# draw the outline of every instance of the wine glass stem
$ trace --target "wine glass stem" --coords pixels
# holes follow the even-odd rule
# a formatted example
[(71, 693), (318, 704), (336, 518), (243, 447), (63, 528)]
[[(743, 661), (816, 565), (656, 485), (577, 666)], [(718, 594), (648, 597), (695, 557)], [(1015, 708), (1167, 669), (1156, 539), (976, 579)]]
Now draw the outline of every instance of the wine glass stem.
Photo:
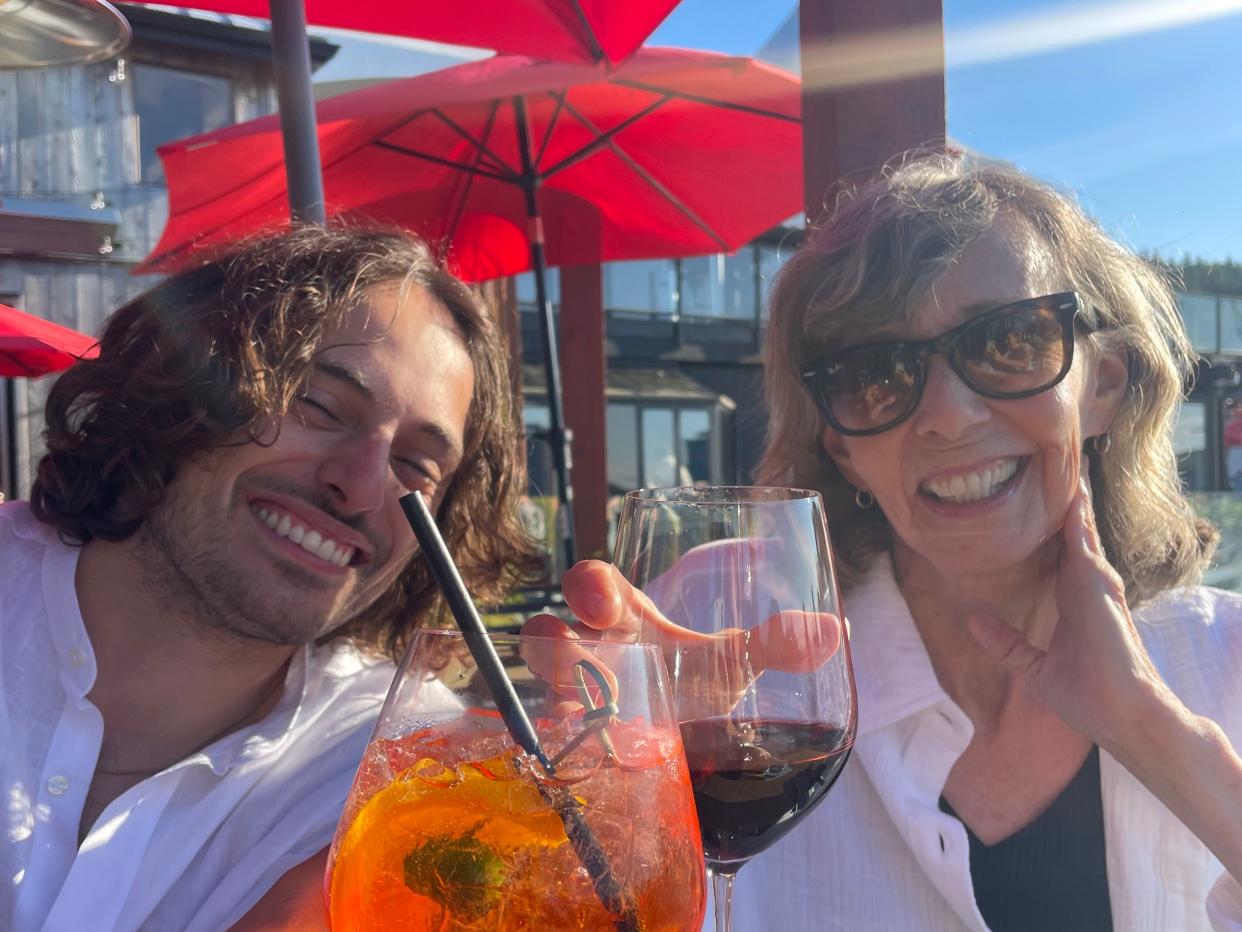
[(715, 932), (732, 932), (732, 898), (734, 875), (733, 871), (727, 873), (716, 870), (710, 870), (713, 892)]

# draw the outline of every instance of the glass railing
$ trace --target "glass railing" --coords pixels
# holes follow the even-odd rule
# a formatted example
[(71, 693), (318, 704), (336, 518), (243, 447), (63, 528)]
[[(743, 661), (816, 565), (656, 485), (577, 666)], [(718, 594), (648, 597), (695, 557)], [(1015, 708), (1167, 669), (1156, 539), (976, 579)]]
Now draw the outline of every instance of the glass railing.
[(1190, 495), (1198, 513), (1214, 523), (1220, 530), (1221, 538), (1212, 567), (1205, 573), (1203, 581), (1205, 585), (1235, 591), (1242, 591), (1242, 493), (1232, 492), (1195, 492)]

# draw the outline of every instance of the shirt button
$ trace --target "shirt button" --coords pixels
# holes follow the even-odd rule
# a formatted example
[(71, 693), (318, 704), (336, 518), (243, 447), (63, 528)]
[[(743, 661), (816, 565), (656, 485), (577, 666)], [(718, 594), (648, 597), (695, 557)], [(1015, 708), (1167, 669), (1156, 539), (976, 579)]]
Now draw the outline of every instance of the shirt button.
[(47, 789), (50, 794), (54, 796), (59, 796), (66, 792), (69, 787), (69, 781), (64, 775), (56, 775), (49, 779), (47, 783)]
[(74, 648), (68, 652), (68, 659), (71, 666), (75, 668), (81, 668), (86, 662), (86, 655), (82, 650)]

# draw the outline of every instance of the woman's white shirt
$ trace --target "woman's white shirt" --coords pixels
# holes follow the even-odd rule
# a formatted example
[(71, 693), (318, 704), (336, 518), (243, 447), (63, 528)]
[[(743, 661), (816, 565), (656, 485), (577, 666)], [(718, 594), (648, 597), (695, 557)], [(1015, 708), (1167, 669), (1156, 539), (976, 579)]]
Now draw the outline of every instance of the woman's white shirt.
[[(859, 729), (853, 758), (827, 799), (784, 839), (743, 868), (735, 881), (734, 920), (739, 929), (948, 930), (987, 928), (975, 904), (966, 831), (957, 819), (940, 811), (938, 801), (950, 770), (971, 739), (972, 723), (940, 687), (887, 558), (881, 558), (847, 599), (859, 703)], [(1205, 847), (1115, 760), (1101, 751), (1100, 762), (1109, 890), (1116, 930), (1242, 930), (1242, 889)], [(1242, 738), (1242, 595), (1195, 587), (1164, 594), (1135, 612), (1136, 624), (1162, 677), (1192, 711), (1215, 719), (1238, 747)]]

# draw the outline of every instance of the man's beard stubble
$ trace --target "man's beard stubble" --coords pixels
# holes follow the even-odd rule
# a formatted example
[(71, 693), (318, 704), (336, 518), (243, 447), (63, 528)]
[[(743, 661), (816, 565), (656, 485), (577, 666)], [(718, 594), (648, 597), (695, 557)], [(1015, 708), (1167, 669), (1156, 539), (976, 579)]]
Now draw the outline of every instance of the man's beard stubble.
[(262, 583), (238, 563), (228, 561), (229, 543), (219, 529), (234, 516), (222, 514), (215, 523), (187, 513), (180, 496), (170, 490), (164, 504), (145, 521), (138, 534), (138, 550), (143, 568), (144, 581), (167, 602), (174, 615), (188, 617), (199, 635), (207, 639), (256, 641), (279, 646), (299, 646), (314, 641), (327, 624), (324, 618), (308, 632), (306, 613), (296, 612), (296, 603), (276, 604), (274, 598), (263, 598)]

